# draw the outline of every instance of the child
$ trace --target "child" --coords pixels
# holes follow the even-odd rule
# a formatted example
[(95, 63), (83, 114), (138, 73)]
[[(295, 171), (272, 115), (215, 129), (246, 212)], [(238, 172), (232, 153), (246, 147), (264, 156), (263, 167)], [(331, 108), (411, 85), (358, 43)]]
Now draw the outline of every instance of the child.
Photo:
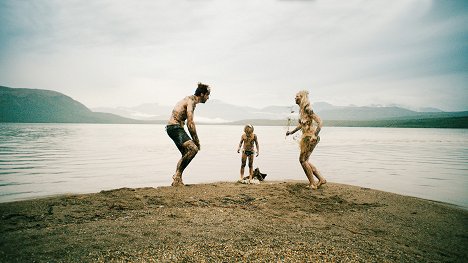
[(244, 144), (241, 161), (240, 178), (241, 182), (243, 179), (247, 156), (249, 159), (249, 183), (251, 182), (253, 174), (253, 166), (254, 152), (255, 154), (254, 147), (254, 142), (257, 150), (256, 152), (256, 156), (260, 155), (259, 154), (259, 145), (257, 140), (257, 136), (253, 133), (254, 129), (252, 125), (249, 124), (244, 127), (244, 133), (241, 138), (237, 152), (240, 153), (241, 146)]

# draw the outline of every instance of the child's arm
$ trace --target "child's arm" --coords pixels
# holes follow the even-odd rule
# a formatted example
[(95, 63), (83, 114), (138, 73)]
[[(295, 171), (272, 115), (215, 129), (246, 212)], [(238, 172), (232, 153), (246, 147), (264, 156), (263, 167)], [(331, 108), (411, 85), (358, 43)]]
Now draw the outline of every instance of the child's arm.
[(237, 152), (240, 153), (240, 150), (244, 140), (243, 136), (242, 134), (241, 138), (238, 148)]
[(258, 142), (257, 137), (258, 136), (254, 135), (254, 142), (256, 146), (257, 150), (256, 156), (258, 157), (259, 153), (259, 146)]

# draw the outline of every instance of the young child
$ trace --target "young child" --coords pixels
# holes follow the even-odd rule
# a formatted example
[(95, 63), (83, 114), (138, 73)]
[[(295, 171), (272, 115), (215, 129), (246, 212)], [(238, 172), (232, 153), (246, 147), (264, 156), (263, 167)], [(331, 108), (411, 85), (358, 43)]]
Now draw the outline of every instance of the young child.
[(243, 143), (243, 148), (241, 161), (240, 178), (241, 182), (243, 179), (247, 156), (249, 161), (249, 183), (251, 182), (253, 174), (253, 166), (254, 152), (255, 154), (254, 147), (254, 142), (257, 150), (256, 152), (256, 156), (260, 155), (259, 154), (259, 146), (256, 134), (253, 133), (254, 129), (252, 125), (249, 124), (244, 127), (244, 133), (241, 138), (237, 152), (240, 153), (241, 147)]

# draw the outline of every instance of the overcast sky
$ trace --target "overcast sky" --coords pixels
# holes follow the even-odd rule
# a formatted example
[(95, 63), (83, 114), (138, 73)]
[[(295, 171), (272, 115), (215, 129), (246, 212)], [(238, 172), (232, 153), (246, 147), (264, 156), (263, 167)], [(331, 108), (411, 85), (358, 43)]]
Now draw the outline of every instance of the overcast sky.
[(414, 108), (435, 107), (448, 111), (468, 110), (468, 1), (431, 0), (345, 0), (150, 0), (146, 1), (102, 0), (45, 0), (31, 1), (1, 0), (0, 5), (0, 85), (18, 88), (33, 88), (54, 90), (68, 95), (89, 107), (135, 106), (144, 103), (172, 105), (185, 96), (193, 93), (199, 81), (213, 86), (211, 98), (238, 105), (247, 105), (259, 108), (271, 105), (293, 105), (296, 91), (308, 89), (312, 102), (324, 101), (337, 105), (400, 105)]

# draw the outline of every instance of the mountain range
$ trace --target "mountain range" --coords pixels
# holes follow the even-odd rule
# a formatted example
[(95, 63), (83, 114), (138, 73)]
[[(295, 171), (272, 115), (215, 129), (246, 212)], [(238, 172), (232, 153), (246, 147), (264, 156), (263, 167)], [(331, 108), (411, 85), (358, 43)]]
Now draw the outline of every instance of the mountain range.
[[(133, 107), (99, 108), (89, 109), (81, 103), (61, 93), (48, 90), (11, 88), (0, 86), (0, 122), (47, 123), (166, 123), (172, 110), (172, 106), (166, 106), (155, 103), (144, 104)], [(381, 106), (335, 106), (325, 102), (313, 103), (313, 108), (321, 117), (327, 126), (365, 126), (388, 127), (427, 127), (468, 128), (468, 111), (460, 112), (446, 112), (436, 109), (429, 109), (432, 111), (420, 112), (411, 110), (396, 106), (385, 107)], [(197, 123), (204, 124), (227, 124), (242, 125), (246, 123), (251, 123), (255, 125), (285, 125), (287, 119), (297, 120), (298, 105), (286, 106), (272, 106), (260, 108), (233, 105), (217, 100), (211, 100), (204, 104), (198, 104), (195, 116)]]
[[(371, 121), (423, 119), (462, 117), (468, 116), (468, 112), (446, 112), (433, 108), (427, 109), (431, 111), (421, 112), (415, 111), (396, 106), (337, 106), (324, 102), (317, 102), (312, 105), (314, 110), (323, 120), (336, 121)], [(244, 107), (225, 103), (218, 100), (212, 100), (203, 105), (197, 105), (195, 117), (199, 122), (212, 123), (227, 123), (236, 122), (244, 120), (284, 120), (290, 118), (297, 119), (298, 109), (298, 105), (286, 106), (271, 106), (262, 108)], [(112, 113), (129, 118), (143, 120), (167, 120), (172, 110), (171, 106), (165, 106), (155, 103), (151, 104), (144, 104), (134, 107), (102, 108), (98, 108), (92, 109), (98, 111)]]

